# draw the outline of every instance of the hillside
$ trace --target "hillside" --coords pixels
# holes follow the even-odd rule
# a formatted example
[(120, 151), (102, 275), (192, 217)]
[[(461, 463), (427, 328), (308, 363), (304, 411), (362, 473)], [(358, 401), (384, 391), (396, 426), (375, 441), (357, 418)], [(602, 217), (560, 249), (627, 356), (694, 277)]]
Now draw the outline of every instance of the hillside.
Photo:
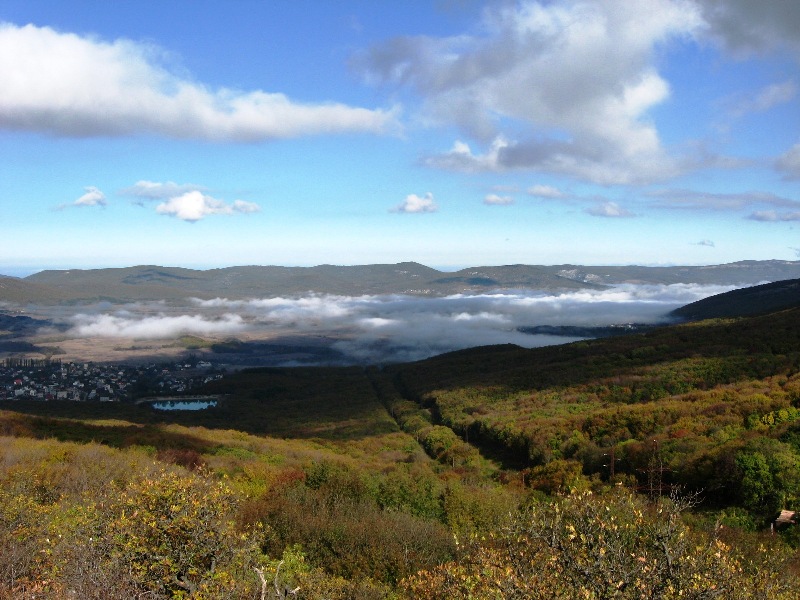
[(698, 320), (714, 318), (727, 318), (763, 314), (800, 305), (800, 279), (792, 279), (735, 290), (703, 299), (677, 309), (671, 312), (670, 316), (691, 320)]
[[(511, 346), (486, 346), (442, 355), (422, 361), (379, 368), (270, 368), (244, 371), (208, 385), (202, 392), (229, 395), (229, 401), (200, 413), (169, 415), (171, 421), (213, 428), (234, 428), (257, 435), (306, 436), (366, 436), (380, 430), (378, 412), (389, 410), (402, 427), (429, 450), (442, 442), (437, 436), (456, 436), (432, 454), (454, 466), (472, 464), (476, 452), (491, 456), (512, 470), (535, 470), (554, 464), (579, 466), (584, 475), (608, 478), (602, 455), (613, 449), (617, 456), (616, 474), (625, 473), (644, 486), (653, 440), (658, 440), (661, 457), (670, 466), (664, 482), (705, 491), (707, 502), (745, 502), (737, 490), (737, 471), (725, 466), (755, 438), (769, 438), (800, 462), (800, 396), (800, 311), (800, 307), (769, 314), (735, 320), (714, 320), (659, 328), (636, 334), (533, 349)], [(146, 423), (167, 418), (143, 410), (68, 403), (14, 404), (15, 409), (65, 416), (88, 416), (97, 411)], [(326, 424), (331, 410), (339, 422), (352, 422), (341, 431)], [(751, 508), (762, 516), (777, 506), (755, 504)], [(349, 412), (365, 402), (373, 406), (363, 415)], [(800, 479), (794, 492), (800, 502)], [(426, 438), (433, 431), (437, 440)]]
[(688, 283), (730, 285), (746, 285), (800, 277), (800, 262), (774, 261), (745, 261), (723, 265), (666, 267), (557, 265), (553, 266), (517, 265), (472, 267), (453, 272), (444, 272), (412, 262), (387, 265), (344, 266), (324, 265), (312, 267), (248, 266), (203, 270), (154, 266), (83, 270), (78, 269), (42, 271), (23, 279), (2, 278), (7, 287), (0, 287), (0, 301), (50, 303), (105, 300), (116, 302), (147, 300), (179, 300), (193, 297), (202, 298), (226, 297), (232, 299), (299, 295), (310, 293), (348, 295), (377, 294), (403, 294), (437, 296), (461, 293), (477, 293), (500, 289), (564, 290), (601, 287), (621, 283), (656, 284)]
[(74, 299), (73, 291), (61, 290), (52, 286), (22, 279), (0, 275), (0, 303), (9, 303), (19, 305), (38, 302), (50, 304), (56, 304)]
[(587, 590), (630, 589), (614, 597), (700, 597), (711, 585), (725, 597), (792, 599), (799, 596), (796, 527), (770, 537), (760, 534), (781, 510), (800, 507), (800, 307), (757, 316), (674, 325), (636, 334), (530, 350), (512, 346), (486, 346), (385, 368), (272, 368), (247, 370), (204, 385), (203, 392), (226, 395), (216, 407), (196, 412), (166, 412), (131, 403), (6, 402), (0, 412), (0, 597), (56, 599), (61, 597), (250, 598), (273, 588), (273, 580), (302, 589), (304, 599), (577, 598)]
[[(759, 317), (667, 327), (638, 335), (577, 343), (558, 347), (528, 350), (512, 347), (471, 349), (392, 369), (396, 384), (405, 396), (432, 410), (440, 422), (515, 468), (531, 469), (532, 476), (577, 464), (583, 473), (607, 477), (611, 471), (634, 479), (639, 486), (647, 486), (653, 459), (665, 467), (658, 477), (665, 487), (676, 485), (702, 491), (707, 502), (745, 505), (763, 518), (786, 503), (800, 503), (800, 479), (784, 482), (788, 487), (754, 499), (743, 488), (740, 463), (753, 453), (786, 456), (787, 464), (800, 465), (800, 307)], [(782, 466), (764, 467), (775, 477)], [(614, 456), (615, 466), (609, 467), (608, 456)]]

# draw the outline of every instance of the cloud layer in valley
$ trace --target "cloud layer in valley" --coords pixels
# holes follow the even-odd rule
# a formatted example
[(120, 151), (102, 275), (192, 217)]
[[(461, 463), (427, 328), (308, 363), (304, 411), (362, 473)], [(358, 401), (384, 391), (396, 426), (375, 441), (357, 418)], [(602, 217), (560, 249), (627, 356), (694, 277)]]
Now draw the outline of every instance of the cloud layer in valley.
[(171, 316), (165, 314), (151, 315), (143, 315), (127, 310), (106, 314), (78, 314), (71, 318), (72, 325), (67, 334), (72, 337), (97, 337), (120, 338), (153, 339), (175, 338), (182, 335), (230, 335), (243, 331), (246, 327), (241, 317), (235, 314), (225, 314), (218, 318), (211, 318), (200, 314)]
[(304, 297), (239, 300), (194, 300), (191, 308), (178, 311), (161, 308), (128, 306), (123, 310), (103, 309), (70, 317), (69, 337), (94, 337), (160, 339), (189, 335), (223, 337), (247, 333), (250, 337), (323, 336), (330, 339), (332, 347), (343, 354), (345, 362), (373, 363), (417, 360), (443, 352), (481, 345), (511, 343), (526, 347), (563, 343), (571, 338), (521, 333), (518, 328), (546, 325), (600, 326), (627, 323), (662, 323), (670, 310), (704, 297), (732, 289), (732, 287), (676, 284), (645, 286), (623, 285), (603, 290), (586, 290), (557, 294), (515, 291), (430, 298), (398, 295), (358, 296), (313, 295)]

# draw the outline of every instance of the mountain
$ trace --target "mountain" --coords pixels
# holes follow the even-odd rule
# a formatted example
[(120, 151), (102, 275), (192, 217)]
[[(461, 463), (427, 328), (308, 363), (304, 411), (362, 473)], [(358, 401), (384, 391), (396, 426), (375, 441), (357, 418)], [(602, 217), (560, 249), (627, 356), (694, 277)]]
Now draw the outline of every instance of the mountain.
[(413, 263), (402, 263), (395, 265), (371, 265), (350, 267), (327, 265), (312, 267), (244, 266), (205, 270), (198, 270), (150, 265), (122, 268), (84, 270), (54, 270), (39, 272), (24, 280), (56, 290), (63, 295), (90, 300), (175, 300), (193, 297), (204, 298), (225, 297), (230, 298), (269, 297), (304, 294), (311, 292), (349, 295), (391, 293), (427, 293), (419, 284), (442, 275), (439, 271)]
[(644, 266), (516, 265), (471, 267), (454, 272), (445, 272), (412, 262), (353, 266), (322, 265), (311, 267), (243, 266), (204, 270), (149, 265), (120, 268), (82, 270), (48, 270), (20, 279), (0, 277), (0, 301), (53, 303), (97, 301), (102, 300), (117, 302), (152, 300), (177, 301), (192, 297), (203, 298), (226, 297), (232, 299), (297, 295), (310, 293), (348, 295), (377, 294), (400, 294), (438, 296), (461, 293), (478, 293), (501, 289), (531, 289), (553, 291), (577, 289), (596, 289), (621, 283), (648, 284), (694, 283), (742, 286), (800, 277), (800, 261), (745, 261), (721, 265), (705, 266), (649, 267)]
[(642, 284), (663, 284), (686, 283), (732, 285), (751, 285), (800, 277), (800, 261), (765, 260), (767, 261), (741, 261), (719, 265), (655, 267), (639, 266), (604, 266), (592, 267), (565, 265), (550, 268), (557, 269), (561, 277), (571, 277), (577, 280), (603, 284), (619, 284), (623, 283)]
[(747, 316), (763, 314), (788, 308), (800, 306), (800, 279), (791, 279), (736, 290), (702, 299), (672, 311), (671, 316), (677, 317), (688, 320), (698, 320), (714, 318), (726, 318)]

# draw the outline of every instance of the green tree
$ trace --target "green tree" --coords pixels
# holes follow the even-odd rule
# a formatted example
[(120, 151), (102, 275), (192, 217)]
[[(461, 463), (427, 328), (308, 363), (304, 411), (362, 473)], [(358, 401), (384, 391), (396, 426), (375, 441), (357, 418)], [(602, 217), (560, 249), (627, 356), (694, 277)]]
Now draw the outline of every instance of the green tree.
[(742, 505), (754, 513), (766, 518), (771, 517), (782, 509), (795, 506), (800, 498), (800, 457), (791, 445), (771, 438), (762, 437), (752, 441), (736, 455), (735, 460), (739, 478), (739, 494)]

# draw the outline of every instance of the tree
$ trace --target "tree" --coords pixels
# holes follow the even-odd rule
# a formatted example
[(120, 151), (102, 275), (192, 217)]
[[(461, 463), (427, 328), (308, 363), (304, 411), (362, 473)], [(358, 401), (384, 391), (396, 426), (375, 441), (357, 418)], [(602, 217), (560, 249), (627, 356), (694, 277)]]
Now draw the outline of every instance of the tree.
[(782, 509), (790, 507), (800, 501), (800, 458), (791, 445), (769, 438), (764, 437), (753, 440), (736, 455), (735, 461), (738, 472), (740, 502), (750, 511), (765, 518), (771, 518)]
[[(595, 599), (678, 599), (745, 598), (796, 599), (796, 590), (768, 566), (766, 554), (756, 552), (747, 560), (737, 555), (712, 532), (708, 535), (691, 530), (682, 522), (681, 513), (693, 504), (693, 499), (675, 497), (650, 503), (626, 490), (618, 489), (605, 496), (586, 493), (571, 495), (552, 502), (534, 503), (499, 534), (466, 545), (460, 558), (430, 571), (422, 572), (404, 582), (405, 590), (415, 599), (434, 600)], [(748, 569), (748, 560), (765, 559), (760, 569)]]

